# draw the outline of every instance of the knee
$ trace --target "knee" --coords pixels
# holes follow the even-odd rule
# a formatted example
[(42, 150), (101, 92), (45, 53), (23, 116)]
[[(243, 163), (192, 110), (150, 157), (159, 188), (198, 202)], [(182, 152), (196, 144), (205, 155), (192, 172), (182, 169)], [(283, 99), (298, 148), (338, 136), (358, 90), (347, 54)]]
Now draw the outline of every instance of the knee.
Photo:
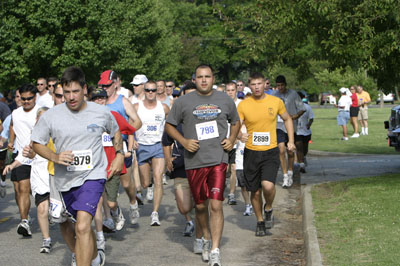
[(41, 216), (42, 217), (47, 215), (48, 213), (48, 204), (47, 206), (45, 202), (43, 202), (37, 206), (37, 212), (38, 216)]
[(82, 222), (77, 222), (75, 225), (75, 231), (77, 236), (89, 234), (91, 230), (90, 224), (89, 224)]
[(198, 204), (195, 206), (196, 212), (201, 213), (208, 211), (208, 210), (207, 206), (203, 203), (202, 204)]
[(210, 211), (213, 212), (221, 212), (222, 210), (222, 201), (216, 200), (211, 200), (210, 207)]
[(117, 203), (116, 202), (108, 201), (107, 203), (109, 208), (111, 209), (115, 209), (117, 207)]

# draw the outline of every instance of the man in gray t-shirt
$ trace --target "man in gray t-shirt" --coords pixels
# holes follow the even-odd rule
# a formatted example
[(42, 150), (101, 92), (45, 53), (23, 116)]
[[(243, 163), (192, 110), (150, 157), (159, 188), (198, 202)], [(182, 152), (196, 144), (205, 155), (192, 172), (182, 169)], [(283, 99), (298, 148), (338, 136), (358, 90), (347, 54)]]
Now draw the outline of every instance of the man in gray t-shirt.
[[(66, 206), (67, 211), (73, 215), (79, 228), (75, 227), (69, 220), (60, 224), (62, 235), (73, 253), (75, 252), (77, 265), (93, 265), (104, 264), (105, 256), (103, 251), (97, 251), (95, 234), (91, 228), (91, 223), (96, 211), (99, 200), (104, 190), (105, 181), (107, 177), (107, 160), (102, 143), (102, 133), (106, 132), (113, 138), (113, 142), (117, 155), (110, 165), (108, 176), (112, 176), (121, 171), (124, 158), (124, 153), (122, 147), (122, 138), (117, 124), (111, 113), (106, 107), (91, 103), (87, 103), (84, 99), (86, 88), (85, 76), (81, 69), (76, 67), (68, 67), (61, 79), (66, 104), (61, 104), (47, 111), (39, 120), (32, 133), (33, 148), (36, 153), (45, 158), (54, 162), (55, 168), (54, 178), (57, 189), (62, 192), (62, 196)], [(56, 153), (46, 146), (50, 138), (54, 141)], [(51, 208), (57, 209), (57, 204)]]
[[(228, 159), (228, 151), (232, 150), (240, 127), (239, 119), (235, 104), (231, 98), (224, 93), (213, 90), (214, 77), (211, 67), (206, 65), (201, 65), (196, 68), (195, 81), (197, 90), (181, 97), (175, 102), (168, 116), (165, 129), (170, 136), (182, 144), (185, 149), (184, 159), (187, 176), (193, 197), (196, 204), (196, 216), (200, 229), (203, 233), (203, 244), (202, 259), (207, 262), (210, 258), (210, 265), (220, 264), (219, 246), (222, 234), (224, 221), (222, 205)], [(176, 130), (176, 126), (181, 123), (184, 137)], [(210, 252), (211, 243), (209, 225), (211, 226), (212, 247)], [(228, 127), (228, 121), (230, 125), (230, 134), (227, 139)], [(210, 222), (208, 216), (208, 207), (210, 203)]]
[[(295, 137), (296, 142), (297, 119), (302, 116), (306, 109), (301, 99), (296, 91), (286, 88), (286, 80), (283, 75), (279, 75), (276, 79), (276, 84), (277, 90), (271, 95), (281, 98), (285, 105), (287, 111), (293, 120)], [(277, 126), (277, 138), (278, 146), (280, 153), (280, 158), (281, 166), (283, 174), (283, 182), (282, 187), (286, 188), (290, 187), (293, 183), (293, 172), (294, 156), (294, 152), (286, 149), (286, 143), (288, 142), (288, 138), (286, 130), (283, 122), (278, 115)], [(288, 156), (288, 162), (286, 162), (286, 152)]]

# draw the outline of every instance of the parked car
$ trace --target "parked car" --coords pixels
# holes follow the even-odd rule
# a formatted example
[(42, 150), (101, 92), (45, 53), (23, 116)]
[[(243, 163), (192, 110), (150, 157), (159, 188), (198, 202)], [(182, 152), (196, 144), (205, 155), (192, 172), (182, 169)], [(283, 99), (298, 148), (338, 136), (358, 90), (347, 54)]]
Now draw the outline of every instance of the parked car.
[[(383, 95), (383, 99), (384, 103), (389, 103), (394, 104), (394, 102), (395, 98), (393, 93), (390, 93), (386, 95), (384, 93)], [(378, 97), (376, 101), (376, 104), (379, 104), (381, 100), (381, 95), (379, 92)]]
[(391, 113), (389, 119), (389, 121), (384, 121), (385, 127), (388, 131), (387, 135), (388, 137), (388, 145), (395, 148), (395, 150), (400, 152), (400, 105), (397, 106), (391, 109)]
[(336, 104), (336, 97), (331, 94), (332, 93), (325, 92), (321, 94), (321, 99), (320, 104), (322, 105), (326, 103), (331, 104)]

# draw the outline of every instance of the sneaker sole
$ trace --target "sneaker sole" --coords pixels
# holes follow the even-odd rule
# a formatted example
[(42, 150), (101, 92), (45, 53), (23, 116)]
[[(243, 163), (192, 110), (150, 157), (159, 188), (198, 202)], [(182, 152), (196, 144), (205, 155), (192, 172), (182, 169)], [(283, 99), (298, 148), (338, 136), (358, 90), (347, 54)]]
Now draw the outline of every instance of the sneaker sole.
[(158, 223), (153, 223), (149, 225), (153, 226), (160, 226), (162, 224)]
[(17, 232), (18, 234), (23, 236), (26, 237), (31, 237), (32, 235), (28, 233), (28, 232), (25, 228), (21, 227), (18, 227)]
[(104, 225), (103, 226), (103, 231), (106, 233), (115, 233), (115, 230), (113, 230)]
[(49, 254), (50, 252), (50, 248), (41, 248), (40, 251), (40, 253)]

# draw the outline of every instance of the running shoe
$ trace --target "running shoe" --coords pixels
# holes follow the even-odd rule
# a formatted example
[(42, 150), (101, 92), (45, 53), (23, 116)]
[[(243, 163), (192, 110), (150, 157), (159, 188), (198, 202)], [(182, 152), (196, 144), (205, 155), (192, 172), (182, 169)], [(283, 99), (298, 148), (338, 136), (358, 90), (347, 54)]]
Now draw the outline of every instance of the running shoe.
[(134, 225), (138, 223), (138, 220), (140, 216), (138, 205), (138, 202), (136, 202), (134, 206), (130, 206), (129, 211), (130, 222), (133, 226)]
[(293, 184), (293, 171), (290, 170), (289, 169), (287, 174), (288, 176), (288, 187), (291, 187)]
[(299, 167), (300, 165), (299, 171), (302, 173), (306, 173), (305, 164), (304, 163), (300, 163)]
[(163, 182), (163, 185), (168, 185), (168, 182), (165, 174), (163, 174), (163, 180), (162, 178)]
[(115, 227), (115, 229), (118, 231), (122, 230), (122, 227), (123, 229), (125, 223), (125, 219), (122, 211), (118, 205), (116, 212), (112, 211), (111, 210), (111, 214)]
[(104, 238), (102, 239), (98, 239), (96, 240), (97, 248), (97, 249), (103, 251), (104, 253), (105, 249), (105, 246), (106, 242)]
[(203, 246), (203, 240), (201, 239), (196, 238), (193, 244), (193, 252), (196, 254), (202, 254)]
[(148, 201), (153, 201), (153, 187), (149, 187), (148, 186), (147, 191), (146, 197)]
[(150, 225), (153, 226), (158, 226), (162, 225), (160, 224), (158, 212), (152, 212), (151, 217), (151, 221)]
[(194, 230), (194, 226), (193, 222), (187, 222), (185, 226), (184, 233), (183, 231), (183, 236), (190, 237), (193, 235)]
[(114, 222), (110, 217), (109, 219), (105, 219), (103, 222), (103, 231), (106, 233), (114, 233), (115, 231), (115, 226)]
[(282, 187), (284, 188), (288, 188), (289, 186), (289, 178), (287, 174), (283, 174), (283, 180)]
[(202, 250), (202, 259), (204, 262), (208, 262), (209, 260), (210, 251), (211, 245), (211, 240), (207, 240), (203, 238), (202, 239), (203, 243)]
[(236, 198), (235, 200), (235, 195), (233, 194), (228, 194), (228, 205), (236, 205), (237, 203)]
[(31, 230), (29, 225), (29, 221), (27, 219), (23, 219), (19, 224), (17, 229), (17, 233), (25, 237), (31, 237), (32, 235)]
[(265, 223), (264, 221), (260, 222), (257, 222), (256, 230), (255, 235), (260, 237), (262, 236), (266, 236), (267, 234), (266, 230)]
[(72, 253), (72, 255), (71, 266), (76, 266), (76, 260), (75, 253)]
[(251, 216), (253, 212), (252, 205), (250, 204), (246, 204), (244, 214), (243, 212), (243, 216)]
[(136, 199), (138, 203), (138, 205), (143, 205), (144, 203), (143, 197), (141, 192), (137, 192), (136, 197)]
[(0, 197), (3, 198), (6, 196), (6, 185), (5, 181), (0, 180)]
[(266, 229), (270, 229), (272, 228), (274, 224), (274, 220), (273, 209), (269, 210), (271, 211), (266, 211), (265, 208), (265, 204), (264, 206), (264, 211), (265, 225)]
[(222, 264), (221, 265), (221, 260), (219, 248), (217, 248), (215, 249), (210, 252), (210, 256), (209, 260), (208, 265), (213, 266), (221, 266)]
[(104, 251), (100, 250), (98, 250), (98, 253), (100, 257), (100, 264), (98, 265), (103, 266), (105, 265), (105, 261), (106, 259)]
[(40, 253), (48, 253), (46, 254), (50, 253), (52, 245), (51, 240), (52, 239), (43, 239), (43, 243), (41, 248), (40, 249)]
[(350, 140), (349, 139), (348, 137), (342, 137), (341, 140), (346, 141)]
[(360, 136), (360, 134), (359, 133), (355, 133), (350, 137), (353, 138), (359, 138)]

